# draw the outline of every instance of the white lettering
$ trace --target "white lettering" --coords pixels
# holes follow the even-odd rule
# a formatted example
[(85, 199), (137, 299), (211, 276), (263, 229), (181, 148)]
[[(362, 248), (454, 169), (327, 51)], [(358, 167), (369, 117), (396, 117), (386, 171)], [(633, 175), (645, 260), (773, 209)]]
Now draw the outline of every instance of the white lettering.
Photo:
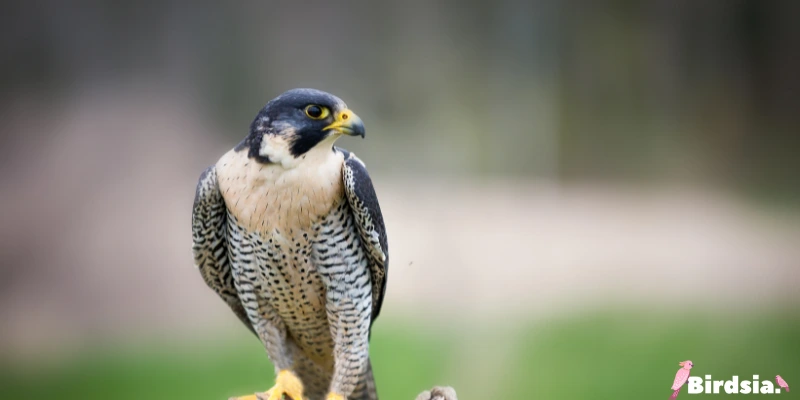
[(761, 388), (760, 393), (763, 394), (773, 394), (774, 392), (774, 387), (771, 381), (766, 380), (761, 382)]
[(750, 394), (751, 392), (751, 382), (749, 381), (742, 381), (741, 384), (741, 389), (740, 393), (743, 394)]
[(693, 376), (688, 378), (688, 393), (691, 394), (698, 394), (703, 393), (703, 380), (699, 377), (695, 377)]
[(725, 389), (725, 393), (730, 394), (737, 394), (738, 392), (738, 387), (739, 383), (738, 376), (733, 376), (733, 379), (725, 382), (724, 389)]
[(753, 380), (740, 380), (738, 376), (732, 376), (730, 380), (712, 380), (712, 375), (705, 375), (705, 379), (697, 376), (691, 376), (686, 380), (688, 394), (711, 394), (709, 393), (720, 394), (723, 389), (725, 394), (777, 394), (781, 393), (781, 389), (776, 386), (772, 381), (768, 380), (758, 381), (758, 375), (753, 375)]

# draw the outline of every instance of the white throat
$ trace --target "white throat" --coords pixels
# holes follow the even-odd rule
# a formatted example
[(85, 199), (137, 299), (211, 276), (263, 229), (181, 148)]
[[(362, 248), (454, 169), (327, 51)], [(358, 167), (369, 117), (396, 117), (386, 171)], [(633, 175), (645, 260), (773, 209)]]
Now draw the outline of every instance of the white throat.
[(269, 135), (265, 134), (262, 139), (259, 151), (260, 155), (267, 158), (272, 162), (281, 166), (285, 169), (292, 169), (304, 163), (308, 163), (313, 164), (323, 162), (329, 157), (333, 155), (332, 147), (339, 135), (335, 134), (330, 135), (317, 144), (311, 149), (305, 153), (297, 157), (292, 154), (290, 150), (290, 146), (291, 142), (284, 136)]

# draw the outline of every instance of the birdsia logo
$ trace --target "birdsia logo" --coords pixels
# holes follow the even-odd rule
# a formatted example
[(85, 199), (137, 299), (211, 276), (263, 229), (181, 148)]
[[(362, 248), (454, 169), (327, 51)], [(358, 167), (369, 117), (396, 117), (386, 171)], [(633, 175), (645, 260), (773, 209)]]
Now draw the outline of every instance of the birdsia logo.
[(687, 387), (688, 394), (718, 394), (722, 393), (727, 394), (777, 394), (781, 393), (781, 387), (776, 388), (772, 381), (768, 380), (759, 381), (759, 375), (753, 375), (751, 380), (740, 380), (738, 376), (732, 376), (730, 380), (712, 380), (712, 375), (705, 375), (704, 379), (697, 376), (692, 376), (688, 378)]
[(674, 390), (669, 400), (676, 400), (682, 388), (686, 383), (688, 394), (718, 394), (722, 393), (729, 394), (780, 394), (782, 389), (788, 392), (790, 391), (787, 382), (779, 375), (775, 375), (775, 381), (778, 387), (777, 389), (770, 380), (763, 380), (759, 382), (759, 375), (753, 375), (751, 380), (744, 380), (740, 381), (738, 376), (734, 376), (729, 380), (712, 380), (712, 375), (705, 375), (705, 379), (695, 376), (690, 376), (690, 372), (694, 365), (692, 361), (688, 360), (678, 363), (682, 367), (676, 374), (671, 390)]

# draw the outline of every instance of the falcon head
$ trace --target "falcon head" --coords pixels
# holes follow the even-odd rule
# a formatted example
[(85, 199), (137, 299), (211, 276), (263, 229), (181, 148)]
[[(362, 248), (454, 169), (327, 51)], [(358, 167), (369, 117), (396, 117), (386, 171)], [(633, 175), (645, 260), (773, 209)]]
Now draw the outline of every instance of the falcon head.
[(297, 164), (317, 150), (330, 152), (335, 140), (344, 135), (365, 137), (364, 125), (359, 117), (349, 109), (341, 99), (328, 93), (313, 89), (292, 89), (271, 100), (258, 114), (251, 125), (250, 134), (237, 148), (247, 148), (251, 157), (262, 163), (281, 164), (286, 168)]

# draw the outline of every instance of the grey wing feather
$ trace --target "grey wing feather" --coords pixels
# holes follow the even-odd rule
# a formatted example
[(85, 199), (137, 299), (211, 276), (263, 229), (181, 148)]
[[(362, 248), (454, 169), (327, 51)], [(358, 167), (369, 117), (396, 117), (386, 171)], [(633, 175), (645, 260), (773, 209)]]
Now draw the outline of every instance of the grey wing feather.
[(372, 323), (379, 315), (386, 289), (386, 283), (389, 260), (388, 243), (384, 221), (374, 188), (365, 166), (355, 155), (337, 148), (341, 152), (345, 155), (345, 161), (343, 169), (343, 177), (346, 196), (355, 218), (364, 248), (368, 257), (372, 283), (373, 295), (373, 309), (371, 321)]
[(199, 270), (206, 284), (223, 299), (242, 322), (249, 328), (251, 332), (255, 333), (238, 296), (230, 269), (230, 263), (228, 257), (227, 228), (227, 210), (223, 199), (218, 187), (215, 167), (213, 166), (205, 170), (198, 180), (192, 215), (193, 247), (194, 264)]

